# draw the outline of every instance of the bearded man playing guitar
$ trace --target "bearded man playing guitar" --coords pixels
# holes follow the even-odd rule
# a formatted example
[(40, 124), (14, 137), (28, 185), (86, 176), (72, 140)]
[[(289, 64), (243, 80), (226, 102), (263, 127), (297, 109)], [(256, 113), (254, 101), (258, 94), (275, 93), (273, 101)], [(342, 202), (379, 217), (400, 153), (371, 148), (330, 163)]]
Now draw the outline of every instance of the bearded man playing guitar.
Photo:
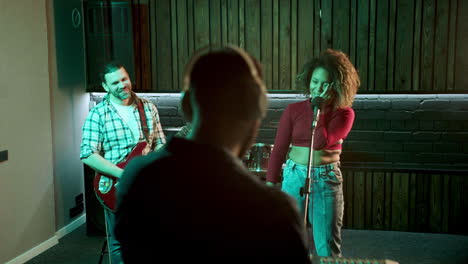
[(116, 184), (122, 175), (124, 166), (133, 156), (144, 155), (163, 146), (166, 142), (156, 106), (147, 100), (138, 98), (132, 90), (132, 83), (126, 69), (120, 64), (112, 62), (104, 66), (101, 75), (102, 86), (108, 93), (100, 103), (90, 110), (83, 126), (80, 159), (87, 165), (92, 168), (98, 173), (95, 178), (94, 185), (98, 200), (103, 204), (105, 216), (107, 238), (110, 263), (123, 263), (120, 252), (120, 243), (115, 239), (114, 232), (115, 218), (114, 209)]

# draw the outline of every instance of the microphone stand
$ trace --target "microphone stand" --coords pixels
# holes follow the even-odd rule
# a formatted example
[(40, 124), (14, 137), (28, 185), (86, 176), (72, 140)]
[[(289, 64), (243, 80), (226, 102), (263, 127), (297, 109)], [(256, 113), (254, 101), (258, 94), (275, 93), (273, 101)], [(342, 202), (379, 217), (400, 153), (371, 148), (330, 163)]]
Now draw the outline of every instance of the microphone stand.
[[(305, 184), (303, 188), (302, 186), (301, 193), (301, 195), (305, 195), (305, 208), (304, 219), (304, 223), (307, 224), (307, 217), (308, 211), (309, 199), (308, 199), (311, 192), (310, 190), (311, 186), (311, 175), (313, 160), (313, 142), (315, 131), (316, 124), (318, 120), (314, 120), (312, 123), (311, 132), (312, 130), (311, 137), (311, 142), (309, 155), (309, 159), (307, 169), (307, 176), (305, 180)], [(318, 109), (317, 112), (317, 118), (320, 112), (320, 109)]]
[[(307, 230), (311, 229), (311, 225), (308, 221), (309, 202), (309, 198), (311, 191), (311, 175), (313, 163), (313, 146), (315, 130), (319, 118), (320, 112), (320, 107), (322, 103), (323, 99), (320, 97), (316, 97), (312, 100), (311, 105), (313, 113), (313, 118), (311, 126), (311, 140), (307, 170), (307, 175), (304, 186), (300, 190), (300, 194), (301, 196), (305, 195), (304, 208), (304, 216), (303, 220)], [(310, 237), (309, 235), (308, 233), (308, 237)], [(316, 108), (316, 112), (315, 109), (313, 109)]]

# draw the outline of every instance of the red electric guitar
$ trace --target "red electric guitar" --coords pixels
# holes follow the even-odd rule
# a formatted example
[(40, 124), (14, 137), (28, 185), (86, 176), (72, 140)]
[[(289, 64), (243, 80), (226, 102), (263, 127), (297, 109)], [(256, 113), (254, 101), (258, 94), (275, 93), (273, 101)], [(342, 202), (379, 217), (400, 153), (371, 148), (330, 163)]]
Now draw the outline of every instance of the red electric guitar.
[[(98, 199), (104, 207), (112, 211), (116, 211), (116, 190), (115, 185), (118, 180), (116, 177), (105, 175), (98, 173), (94, 178), (93, 184), (94, 190)], [(124, 168), (129, 161), (134, 157), (142, 155), (144, 150), (147, 145), (147, 141), (139, 142), (132, 151), (127, 157), (124, 161), (116, 165), (120, 168)], [(99, 183), (102, 176), (107, 176), (105, 177), (111, 178), (111, 188), (107, 193), (102, 193), (99, 189)]]

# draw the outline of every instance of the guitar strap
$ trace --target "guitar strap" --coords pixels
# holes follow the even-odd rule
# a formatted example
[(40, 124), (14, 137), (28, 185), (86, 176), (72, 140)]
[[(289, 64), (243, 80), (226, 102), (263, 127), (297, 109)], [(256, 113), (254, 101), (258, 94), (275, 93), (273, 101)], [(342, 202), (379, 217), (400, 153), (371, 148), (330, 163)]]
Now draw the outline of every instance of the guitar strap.
[(147, 142), (149, 143), (149, 130), (147, 124), (146, 115), (145, 115), (143, 103), (141, 99), (135, 96), (140, 117), (141, 127), (142, 127), (144, 136)]

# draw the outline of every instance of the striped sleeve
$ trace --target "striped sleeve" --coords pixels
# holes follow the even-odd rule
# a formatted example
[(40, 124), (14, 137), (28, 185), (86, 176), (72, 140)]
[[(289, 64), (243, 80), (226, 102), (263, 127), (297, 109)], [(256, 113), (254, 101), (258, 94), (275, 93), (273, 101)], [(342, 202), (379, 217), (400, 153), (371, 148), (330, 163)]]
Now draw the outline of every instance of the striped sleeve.
[(151, 110), (151, 114), (153, 122), (153, 128), (154, 142), (153, 140), (154, 146), (167, 143), (166, 142), (166, 138), (164, 133), (162, 127), (159, 116), (158, 111), (156, 107), (153, 103), (149, 102), (148, 103), (150, 106)]
[(95, 153), (100, 153), (101, 151), (102, 141), (103, 137), (102, 132), (100, 128), (100, 116), (96, 109), (92, 109), (88, 115), (86, 119), (82, 128), (82, 140), (80, 148), (80, 159), (86, 158)]

